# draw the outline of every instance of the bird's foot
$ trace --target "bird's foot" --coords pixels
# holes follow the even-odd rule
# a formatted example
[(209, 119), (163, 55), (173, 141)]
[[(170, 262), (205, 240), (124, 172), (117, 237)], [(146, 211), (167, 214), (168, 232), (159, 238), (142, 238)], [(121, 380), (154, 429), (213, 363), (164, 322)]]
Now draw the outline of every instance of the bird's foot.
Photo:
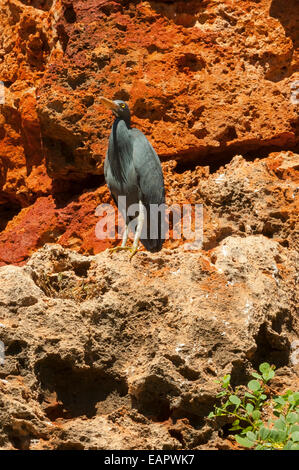
[(124, 250), (129, 250), (133, 249), (129, 246), (118, 246), (116, 247), (107, 249), (110, 251), (108, 252), (116, 252)]
[(120, 251), (125, 250), (131, 251), (130, 260), (131, 261), (133, 257), (137, 252), (138, 251), (138, 247), (130, 246), (118, 246), (116, 247), (107, 249), (111, 252), (111, 253)]
[(130, 249), (131, 253), (130, 260), (131, 261), (133, 257), (137, 252), (138, 250), (138, 246), (136, 247), (132, 246)]

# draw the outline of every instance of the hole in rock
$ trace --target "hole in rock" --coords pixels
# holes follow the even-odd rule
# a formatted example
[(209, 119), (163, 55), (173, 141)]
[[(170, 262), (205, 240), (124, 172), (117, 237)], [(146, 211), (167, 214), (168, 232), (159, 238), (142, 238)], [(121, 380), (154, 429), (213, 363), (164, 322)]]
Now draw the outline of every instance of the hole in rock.
[(35, 372), (40, 385), (40, 395), (39, 399), (50, 419), (55, 418), (62, 417), (67, 419), (86, 415), (89, 419), (97, 414), (104, 414), (109, 413), (122, 406), (126, 403), (128, 390), (125, 380), (120, 378), (116, 378), (102, 370), (91, 368), (85, 369), (81, 369), (74, 367), (67, 361), (55, 355), (51, 355), (41, 361), (35, 365)]
[(257, 159), (267, 158), (271, 152), (286, 151), (290, 150), (296, 153), (299, 151), (298, 145), (294, 145), (276, 146), (272, 144), (259, 146), (251, 142), (231, 144), (228, 148), (222, 146), (219, 150), (211, 149), (204, 154), (199, 156), (197, 151), (195, 150), (186, 151), (184, 155), (181, 156), (182, 160), (178, 162), (173, 172), (181, 174), (188, 170), (193, 171), (195, 170), (197, 166), (210, 166), (210, 174), (217, 172), (221, 167), (229, 164), (235, 155), (241, 155), (247, 161), (253, 161)]
[(251, 377), (248, 368), (248, 363), (241, 359), (240, 360), (236, 360), (232, 363), (231, 378), (231, 383), (232, 387), (235, 387), (241, 385), (246, 385), (250, 379)]
[(21, 210), (22, 209), (21, 205), (20, 205), (13, 203), (6, 203), (0, 205), (0, 232), (5, 229), (9, 221), (13, 219)]
[(132, 406), (138, 410), (142, 414), (152, 420), (158, 422), (162, 422), (168, 420), (171, 415), (169, 400), (169, 396), (177, 396), (178, 392), (174, 386), (167, 382), (163, 377), (159, 377), (155, 375), (147, 376), (142, 387), (137, 398), (133, 398), (132, 402)]
[(79, 263), (77, 263), (73, 265), (75, 274), (80, 277), (84, 277), (85, 278), (87, 277), (89, 268), (91, 263), (88, 261), (84, 261)]
[(55, 449), (56, 450), (84, 450), (84, 445), (80, 443), (73, 443), (69, 442), (63, 443), (63, 442), (59, 444), (58, 445)]
[(130, 97), (129, 93), (125, 90), (118, 90), (114, 95), (114, 100), (116, 100), (129, 101)]
[(168, 400), (160, 398), (156, 400), (146, 400), (146, 403), (141, 403), (143, 404), (137, 403), (134, 398), (132, 401), (133, 408), (137, 408), (138, 412), (155, 422), (163, 422), (168, 420), (171, 415), (171, 413)]
[(61, 162), (65, 162), (65, 165), (69, 165), (74, 163), (74, 157), (73, 150), (68, 144), (63, 141), (58, 139), (57, 140), (45, 136), (43, 139), (44, 147), (48, 156), (47, 161), (49, 164), (49, 160), (54, 161), (56, 160)]
[(191, 413), (186, 410), (182, 408), (179, 408), (173, 411), (171, 417), (174, 423), (179, 420), (184, 419), (188, 419), (190, 425), (195, 429), (199, 429), (204, 425), (205, 417), (212, 411), (213, 407), (211, 403), (210, 402), (206, 404), (203, 403), (200, 410), (201, 415), (198, 415), (194, 413)]
[(69, 23), (75, 23), (77, 19), (77, 17), (73, 7), (74, 6), (70, 4), (65, 10), (64, 12), (64, 16), (65, 20)]
[(24, 434), (23, 432), (15, 431), (11, 431), (8, 433), (8, 437), (12, 445), (15, 449), (22, 450), (29, 450), (30, 446), (30, 442), (31, 438), (30, 434)]
[(4, 80), (3, 82), (5, 87), (8, 88), (15, 82), (11, 81), (6, 81)]
[(141, 119), (149, 119), (150, 122), (158, 121), (164, 116), (165, 116), (168, 110), (170, 105), (167, 101), (162, 99), (156, 102), (147, 101), (143, 98), (138, 98), (133, 106), (132, 112), (133, 116), (135, 116)]
[(73, 173), (71, 179), (69, 176), (69, 180), (57, 179), (53, 180), (52, 187), (57, 209), (63, 208), (64, 207), (73, 201), (77, 201), (80, 196), (85, 192), (95, 190), (99, 187), (105, 184), (104, 175), (80, 175)]
[(21, 0), (21, 4), (22, 3), (28, 6), (32, 6), (33, 7), (41, 10), (48, 11), (51, 9), (53, 2), (53, 0)]
[(9, 345), (6, 350), (6, 355), (9, 356), (14, 356), (20, 354), (27, 345), (28, 344), (24, 341), (20, 340), (13, 340)]
[[(257, 348), (251, 361), (254, 368), (258, 370), (259, 365), (264, 362), (275, 365), (277, 369), (278, 368), (288, 365), (289, 361), (289, 356), (290, 352), (288, 340), (283, 345), (283, 340), (279, 342), (279, 338), (278, 334), (275, 336), (271, 336), (271, 333), (269, 333), (267, 325), (264, 322), (261, 326), (257, 335), (255, 339)], [(275, 326), (277, 327), (277, 323)]]
[(285, 31), (286, 36), (292, 40), (294, 44), (294, 51), (298, 46), (299, 39), (298, 32), (298, 25), (299, 15), (298, 4), (298, 0), (289, 0), (286, 2), (283, 0), (272, 0), (269, 12), (270, 16), (276, 18), (281, 24)]
[(69, 76), (67, 80), (67, 82), (72, 89), (74, 90), (84, 84), (86, 80), (86, 75), (85, 73), (81, 73), (75, 76)]
[(189, 70), (194, 72), (199, 71), (205, 66), (205, 63), (203, 59), (195, 54), (191, 53), (186, 53), (178, 59), (177, 63), (179, 70), (184, 72), (185, 71)]

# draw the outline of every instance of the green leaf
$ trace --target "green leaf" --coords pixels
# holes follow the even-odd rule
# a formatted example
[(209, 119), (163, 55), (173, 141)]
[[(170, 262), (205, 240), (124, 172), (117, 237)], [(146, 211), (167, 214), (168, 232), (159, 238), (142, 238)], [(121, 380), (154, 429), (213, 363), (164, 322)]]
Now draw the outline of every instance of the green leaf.
[(256, 446), (255, 449), (256, 450), (265, 450), (267, 447), (263, 445), (261, 445), (260, 444)]
[(275, 375), (275, 374), (274, 370), (270, 369), (269, 371), (262, 374), (263, 379), (266, 383), (267, 382), (272, 379)]
[(290, 437), (293, 442), (299, 442), (299, 431), (296, 431), (292, 433)]
[(287, 423), (294, 424), (297, 422), (298, 422), (298, 414), (296, 412), (292, 412), (287, 414), (286, 419)]
[(241, 426), (237, 425), (236, 425), (234, 426), (233, 426), (228, 430), (233, 431), (241, 430), (242, 429)]
[(274, 441), (275, 443), (282, 442), (285, 438), (286, 433), (282, 431), (275, 429), (270, 429), (269, 436), (270, 440)]
[(290, 450), (299, 450), (299, 444), (295, 443), (291, 445)]
[(271, 379), (275, 376), (275, 373), (272, 367), (267, 363), (262, 363), (259, 367), (260, 372), (262, 373), (262, 377), (265, 382), (269, 381)]
[(289, 430), (291, 434), (292, 433), (296, 431), (299, 431), (299, 425), (295, 424), (291, 426)]
[(270, 430), (264, 426), (260, 426), (262, 427), (259, 430), (259, 435), (260, 439), (265, 440), (266, 440), (269, 434)]
[(293, 393), (289, 395), (288, 395), (287, 399), (289, 403), (293, 404), (295, 400), (294, 398), (294, 394)]
[(251, 402), (255, 403), (256, 401), (256, 397), (252, 394), (248, 392), (245, 392), (244, 395), (244, 397), (248, 398)]
[(274, 425), (275, 429), (280, 430), (284, 430), (286, 426), (285, 427), (285, 423), (280, 417), (279, 419), (274, 421)]
[(236, 436), (235, 437), (236, 441), (242, 446), (248, 448), (249, 448), (253, 447), (254, 443), (255, 442), (251, 440), (246, 437)]
[(270, 364), (266, 362), (261, 364), (260, 363), (259, 369), (261, 373), (263, 373), (268, 372), (271, 368)]
[(222, 380), (222, 384), (223, 388), (227, 388), (228, 387), (230, 383), (231, 376), (232, 375), (228, 374), (224, 376)]
[(215, 416), (214, 412), (210, 412), (208, 416), (209, 419), (210, 417), (210, 419), (215, 417), (216, 415)]
[(232, 395), (229, 397), (229, 401), (237, 406), (239, 406), (241, 402), (241, 401), (236, 395)]
[(254, 410), (252, 413), (252, 417), (254, 420), (258, 420), (260, 418), (261, 414), (259, 410)]
[(253, 429), (254, 428), (250, 425), (242, 429), (242, 436), (245, 436), (248, 431), (252, 431)]
[(251, 403), (247, 403), (246, 408), (247, 413), (250, 414), (253, 412), (254, 408), (254, 407)]
[(250, 440), (255, 442), (257, 437), (255, 433), (251, 431), (249, 431), (246, 433), (246, 437)]
[(276, 397), (274, 398), (274, 402), (278, 405), (284, 406), (286, 404), (286, 400), (281, 396)]
[(293, 396), (294, 394), (294, 398), (298, 403), (299, 401), (299, 392), (294, 392)]
[(259, 390), (260, 390), (261, 386), (260, 388), (260, 383), (256, 380), (251, 380), (250, 382), (249, 380), (247, 387), (248, 385), (248, 387), (251, 391), (256, 392)]
[(254, 372), (250, 375), (253, 377), (257, 379), (262, 380), (263, 377), (259, 374), (255, 372)]
[(298, 405), (299, 405), (299, 392), (294, 392), (289, 395), (287, 399), (288, 399), (288, 402), (295, 406)]

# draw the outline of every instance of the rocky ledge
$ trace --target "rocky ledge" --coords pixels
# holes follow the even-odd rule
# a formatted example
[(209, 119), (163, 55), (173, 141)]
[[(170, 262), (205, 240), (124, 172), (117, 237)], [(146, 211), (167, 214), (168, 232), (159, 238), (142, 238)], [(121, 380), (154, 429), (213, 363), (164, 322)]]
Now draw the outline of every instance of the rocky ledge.
[(158, 255), (140, 251), (129, 263), (128, 254), (105, 251), (95, 256), (84, 256), (54, 244), (48, 244), (34, 254), (25, 267), (5, 266), (0, 269), (0, 337), (5, 347), (5, 355), (1, 369), (0, 390), (0, 445), (3, 449), (229, 449), (230, 445), (220, 424), (216, 424), (207, 418), (217, 400), (218, 387), (215, 378), (231, 373), (233, 384), (243, 384), (259, 363), (265, 360), (277, 366), (276, 382), (272, 385), (278, 390), (298, 385), (299, 342), (295, 292), (296, 270), (298, 263), (297, 253), (262, 235), (250, 235), (246, 237), (228, 236), (217, 247), (208, 251), (185, 251), (182, 247), (172, 250), (163, 249)]

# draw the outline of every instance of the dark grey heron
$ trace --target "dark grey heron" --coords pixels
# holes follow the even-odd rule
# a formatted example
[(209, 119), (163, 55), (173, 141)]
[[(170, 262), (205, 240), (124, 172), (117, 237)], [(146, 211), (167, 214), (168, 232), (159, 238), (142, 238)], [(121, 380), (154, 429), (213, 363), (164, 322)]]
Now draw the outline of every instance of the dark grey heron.
[[(120, 100), (113, 101), (103, 97), (99, 97), (100, 102), (111, 109), (116, 118), (113, 124), (104, 165), (104, 173), (106, 182), (113, 198), (125, 220), (125, 228), (121, 246), (114, 250), (128, 249), (132, 251), (131, 259), (138, 249), (139, 239), (148, 251), (155, 252), (161, 250), (164, 239), (164, 225), (165, 195), (163, 175), (159, 158), (154, 149), (143, 133), (135, 128), (131, 128), (131, 117), (130, 110), (127, 104)], [(129, 230), (129, 224), (138, 217), (132, 247), (126, 246)], [(129, 208), (133, 209), (134, 215)]]

